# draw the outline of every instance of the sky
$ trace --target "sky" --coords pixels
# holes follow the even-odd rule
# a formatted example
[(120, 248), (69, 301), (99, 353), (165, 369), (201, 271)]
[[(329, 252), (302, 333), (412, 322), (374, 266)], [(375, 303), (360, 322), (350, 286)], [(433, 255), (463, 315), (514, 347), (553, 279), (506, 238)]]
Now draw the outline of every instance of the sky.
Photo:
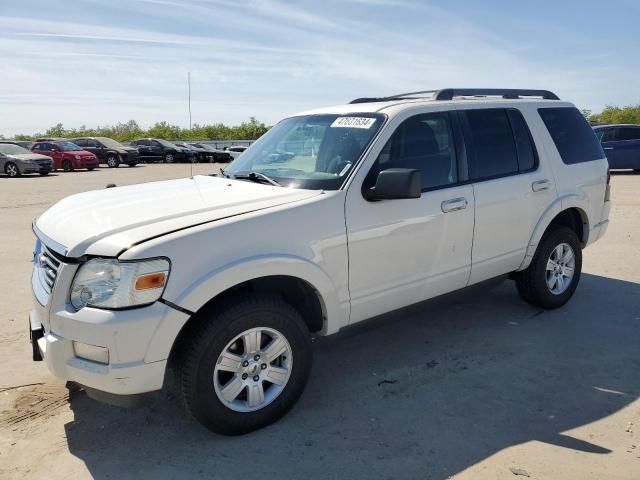
[(450, 87), (544, 88), (595, 113), (608, 104), (623, 105), (640, 103), (640, 0), (576, 1), (451, 0), (447, 1), (387, 0), (0, 0), (0, 134), (37, 133), (60, 122), (66, 127), (106, 125), (136, 119), (144, 128), (163, 120), (185, 127), (189, 126), (187, 72), (191, 72), (192, 123), (239, 123), (253, 116), (269, 125), (300, 110), (349, 102), (353, 98)]

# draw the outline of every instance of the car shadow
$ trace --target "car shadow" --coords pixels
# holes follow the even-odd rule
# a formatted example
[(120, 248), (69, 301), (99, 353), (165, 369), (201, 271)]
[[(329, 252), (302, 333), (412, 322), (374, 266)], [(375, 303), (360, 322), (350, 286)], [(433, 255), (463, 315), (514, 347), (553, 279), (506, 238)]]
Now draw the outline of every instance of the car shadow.
[(640, 175), (640, 171), (639, 173), (638, 171), (631, 169), (627, 170), (610, 170), (611, 175), (614, 176), (627, 176)]
[(24, 174), (18, 177), (10, 177), (6, 174), (4, 173), (0, 173), (0, 179), (19, 180), (27, 179), (40, 178), (45, 178), (54, 177), (60, 174), (51, 172), (46, 175), (32, 174)]
[(544, 442), (560, 448), (607, 456), (611, 451), (583, 434), (573, 434), (569, 431), (606, 417), (637, 400), (640, 393), (640, 331), (637, 327), (640, 284), (584, 274), (574, 298), (565, 307), (552, 311), (539, 310), (521, 301), (509, 280), (491, 288), (484, 286), (461, 291), (389, 314), (314, 342), (314, 367), (307, 389), (294, 409), (276, 424), (245, 436), (225, 437), (207, 431), (184, 413), (170, 387), (153, 406), (130, 411), (94, 402), (81, 393), (70, 397), (75, 419), (65, 426), (69, 451), (83, 461), (94, 478), (277, 478), (447, 478), (506, 448), (530, 441)]

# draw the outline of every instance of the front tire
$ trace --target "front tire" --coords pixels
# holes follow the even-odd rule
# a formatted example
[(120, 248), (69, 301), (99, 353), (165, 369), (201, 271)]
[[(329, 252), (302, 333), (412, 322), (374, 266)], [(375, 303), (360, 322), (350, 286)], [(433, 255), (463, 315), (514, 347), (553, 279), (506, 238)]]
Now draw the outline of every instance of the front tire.
[(165, 164), (166, 163), (173, 163), (175, 162), (175, 158), (173, 154), (171, 153), (167, 153), (164, 157)]
[(112, 154), (107, 157), (106, 162), (109, 168), (116, 168), (120, 165), (120, 161), (118, 157), (117, 156)]
[(178, 365), (178, 384), (185, 406), (197, 420), (212, 431), (228, 435), (243, 434), (269, 425), (284, 415), (295, 403), (304, 389), (311, 367), (312, 357), (309, 331), (299, 313), (278, 296), (254, 296), (224, 305), (202, 315), (189, 333), (188, 340), (180, 347)]
[(579, 240), (575, 232), (567, 227), (558, 227), (544, 234), (540, 243), (528, 268), (515, 274), (516, 286), (519, 293), (524, 300), (533, 305), (546, 309), (558, 308), (566, 303), (573, 295), (578, 285), (580, 277), (582, 264), (582, 252)]
[(21, 173), (19, 169), (16, 164), (12, 162), (8, 162), (5, 166), (5, 173), (11, 178), (21, 177)]

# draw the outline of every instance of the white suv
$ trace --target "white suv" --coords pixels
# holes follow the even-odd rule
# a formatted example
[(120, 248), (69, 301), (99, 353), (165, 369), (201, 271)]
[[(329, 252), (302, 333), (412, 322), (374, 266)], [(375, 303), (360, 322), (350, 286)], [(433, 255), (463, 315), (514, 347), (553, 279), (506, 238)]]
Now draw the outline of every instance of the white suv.
[(33, 223), (36, 240), (32, 284), (36, 304), (29, 318), (34, 359), (45, 360), (53, 375), (82, 384), (91, 397), (118, 404), (137, 403), (162, 388), (168, 366), (174, 369), (185, 405), (198, 420), (214, 431), (233, 435), (263, 427), (283, 415), (301, 395), (312, 363), (311, 334), (326, 335), (374, 316), (504, 274), (514, 279), (519, 293), (528, 302), (543, 308), (557, 308), (569, 300), (579, 283), (583, 248), (600, 238), (607, 228), (610, 207), (607, 160), (592, 130), (576, 108), (547, 91), (450, 89), (352, 101), (348, 104), (306, 112), (282, 120), (218, 176), (202, 176), (94, 191), (71, 196), (54, 205)]

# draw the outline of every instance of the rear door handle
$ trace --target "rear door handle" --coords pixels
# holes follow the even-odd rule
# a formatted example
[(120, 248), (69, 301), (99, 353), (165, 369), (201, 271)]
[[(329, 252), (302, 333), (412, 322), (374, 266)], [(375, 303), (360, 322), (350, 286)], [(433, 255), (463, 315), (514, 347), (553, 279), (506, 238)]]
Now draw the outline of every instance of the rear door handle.
[(466, 208), (468, 203), (465, 197), (459, 197), (461, 198), (456, 198), (449, 200), (441, 202), (441, 208), (444, 213), (447, 213), (455, 211), (462, 210)]
[(536, 181), (531, 184), (532, 191), (536, 192), (543, 191), (549, 189), (551, 185), (551, 181), (547, 179)]

